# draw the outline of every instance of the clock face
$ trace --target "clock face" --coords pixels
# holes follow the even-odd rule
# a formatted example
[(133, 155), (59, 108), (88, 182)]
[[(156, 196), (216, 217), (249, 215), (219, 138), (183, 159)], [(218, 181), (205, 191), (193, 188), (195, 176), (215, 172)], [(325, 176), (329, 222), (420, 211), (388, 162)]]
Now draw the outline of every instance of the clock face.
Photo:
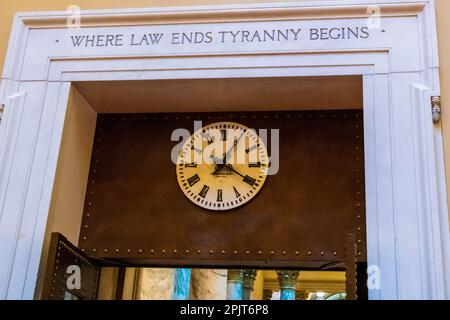
[(229, 210), (242, 205), (253, 199), (263, 186), (268, 172), (269, 162), (266, 147), (255, 131), (237, 123), (229, 122), (220, 122), (206, 126), (194, 133), (185, 143), (180, 151), (176, 167), (178, 182), (184, 194), (194, 203), (204, 208), (212, 210)]

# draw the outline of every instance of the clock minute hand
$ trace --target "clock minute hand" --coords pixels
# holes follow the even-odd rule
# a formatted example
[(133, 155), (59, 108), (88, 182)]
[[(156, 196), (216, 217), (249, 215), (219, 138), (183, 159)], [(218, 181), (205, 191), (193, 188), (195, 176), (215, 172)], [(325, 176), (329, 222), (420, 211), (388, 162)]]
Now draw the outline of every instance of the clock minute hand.
[(230, 165), (226, 165), (226, 167), (228, 170), (233, 172), (237, 174), (243, 178), (245, 178), (245, 176), (238, 172)]
[(239, 138), (235, 141), (234, 141), (233, 145), (227, 153), (225, 154), (224, 159), (224, 163), (225, 165), (227, 161), (228, 161), (232, 151), (233, 151), (233, 150), (238, 144), (242, 137), (243, 137), (244, 133), (242, 133)]

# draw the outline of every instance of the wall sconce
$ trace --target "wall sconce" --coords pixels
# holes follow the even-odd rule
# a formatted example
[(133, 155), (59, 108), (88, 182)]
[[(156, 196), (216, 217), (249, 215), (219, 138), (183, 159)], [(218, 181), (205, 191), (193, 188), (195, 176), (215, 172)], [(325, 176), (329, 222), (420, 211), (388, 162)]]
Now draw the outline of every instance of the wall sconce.
[(441, 121), (441, 96), (433, 96), (431, 97), (432, 109), (432, 113), (433, 121), (435, 124)]

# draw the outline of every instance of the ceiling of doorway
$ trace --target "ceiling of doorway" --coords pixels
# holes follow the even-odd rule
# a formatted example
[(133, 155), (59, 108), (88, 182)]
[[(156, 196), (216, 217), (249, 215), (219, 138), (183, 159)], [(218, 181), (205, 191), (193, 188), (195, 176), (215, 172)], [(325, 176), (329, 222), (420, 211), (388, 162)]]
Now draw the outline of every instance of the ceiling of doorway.
[(163, 112), (194, 112), (237, 111), (301, 110), (330, 109), (361, 109), (363, 103), (362, 76), (327, 76), (325, 77), (286, 77), (262, 78), (191, 79), (124, 81), (79, 82), (74, 85), (98, 113), (140, 113)]

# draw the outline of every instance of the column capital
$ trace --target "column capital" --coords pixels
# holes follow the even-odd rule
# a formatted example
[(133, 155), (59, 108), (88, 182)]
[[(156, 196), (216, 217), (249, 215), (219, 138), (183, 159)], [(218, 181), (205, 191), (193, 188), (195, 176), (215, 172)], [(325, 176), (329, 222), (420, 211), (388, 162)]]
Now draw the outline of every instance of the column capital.
[(252, 269), (244, 269), (243, 272), (243, 284), (244, 288), (246, 288), (253, 289), (253, 285), (256, 278), (257, 272), (256, 270)]
[(243, 283), (244, 270), (240, 269), (229, 269), (228, 272), (228, 282), (238, 282)]
[(285, 270), (278, 270), (277, 272), (277, 276), (279, 281), (280, 287), (280, 289), (295, 289), (297, 279), (299, 275), (299, 271)]

